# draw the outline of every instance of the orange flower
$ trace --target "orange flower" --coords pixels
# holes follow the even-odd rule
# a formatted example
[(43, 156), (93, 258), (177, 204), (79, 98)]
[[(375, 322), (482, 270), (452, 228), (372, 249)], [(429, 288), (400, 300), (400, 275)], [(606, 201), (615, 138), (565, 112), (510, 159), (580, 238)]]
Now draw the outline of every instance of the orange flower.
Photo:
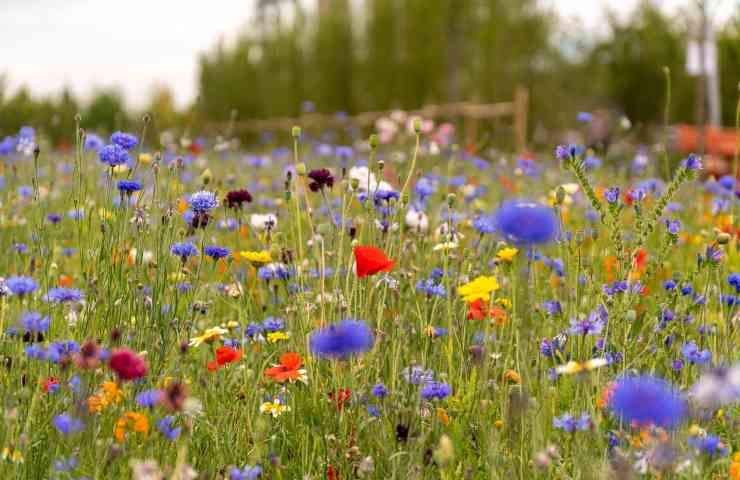
[(146, 437), (149, 431), (149, 423), (147, 417), (141, 413), (133, 412), (125, 412), (123, 416), (116, 422), (114, 433), (116, 440), (120, 443), (125, 442), (126, 432), (136, 432), (141, 433)]
[(67, 288), (72, 286), (73, 282), (73, 281), (72, 277), (64, 274), (61, 274), (58, 281), (60, 287), (65, 287)]
[(280, 358), (280, 363), (272, 367), (265, 370), (265, 375), (271, 378), (275, 381), (281, 383), (288, 381), (293, 382), (291, 381), (299, 380), (305, 383), (307, 382), (307, 378), (305, 370), (300, 368), (302, 365), (302, 360), (299, 354), (294, 352), (290, 352), (283, 354)]
[(505, 310), (496, 306), (489, 307), (489, 304), (481, 299), (477, 299), (468, 304), (468, 308), (467, 319), (481, 320), (489, 316), (496, 321), (497, 326), (502, 326), (506, 324), (507, 318), (507, 314)]

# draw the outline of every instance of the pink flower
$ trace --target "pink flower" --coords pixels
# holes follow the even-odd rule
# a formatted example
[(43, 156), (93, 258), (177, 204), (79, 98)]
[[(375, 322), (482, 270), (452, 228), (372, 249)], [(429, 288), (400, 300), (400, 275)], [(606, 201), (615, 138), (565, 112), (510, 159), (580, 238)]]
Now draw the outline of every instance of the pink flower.
[(138, 379), (143, 377), (147, 374), (148, 368), (144, 359), (131, 350), (125, 348), (121, 348), (112, 352), (109, 363), (110, 368), (117, 373), (120, 380), (127, 381)]

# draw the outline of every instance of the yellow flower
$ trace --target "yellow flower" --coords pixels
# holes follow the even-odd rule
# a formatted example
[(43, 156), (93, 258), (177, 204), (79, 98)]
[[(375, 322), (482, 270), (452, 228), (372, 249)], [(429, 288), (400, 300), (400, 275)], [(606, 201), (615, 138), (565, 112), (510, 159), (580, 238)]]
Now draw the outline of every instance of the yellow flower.
[(260, 413), (264, 413), (272, 415), (275, 418), (286, 412), (290, 411), (292, 407), (282, 404), (280, 398), (274, 398), (273, 402), (266, 402), (262, 404), (259, 408)]
[(113, 173), (116, 175), (122, 174), (127, 172), (128, 170), (128, 166), (124, 164), (120, 164), (122, 165), (117, 165), (113, 167)]
[(13, 447), (4, 447), (1, 456), (2, 460), (6, 461), (10, 461), (14, 463), (24, 463), (24, 458), (23, 453)]
[(436, 411), (436, 414), (439, 421), (445, 425), (449, 424), (449, 416), (444, 408), (438, 407)]
[(495, 276), (480, 276), (464, 285), (458, 287), (458, 294), (467, 302), (472, 302), (479, 299), (485, 301), (489, 301), (491, 292), (498, 290), (500, 288)]
[(501, 297), (495, 300), (495, 304), (505, 309), (511, 309), (512, 307), (512, 303), (509, 299)]
[(511, 247), (507, 247), (502, 249), (497, 252), (496, 256), (500, 261), (511, 262), (514, 256), (516, 256), (518, 252), (518, 249)]
[(289, 333), (281, 331), (274, 331), (276, 332), (271, 332), (267, 334), (267, 339), (269, 343), (276, 343), (279, 341), (286, 340), (290, 338), (290, 337)]
[(574, 361), (570, 361), (564, 365), (559, 366), (555, 369), (558, 374), (563, 374), (570, 375), (590, 371), (604, 366), (608, 363), (606, 359), (602, 358), (594, 358), (581, 363)]
[(141, 153), (138, 158), (140, 163), (144, 164), (148, 164), (152, 162), (153, 156), (149, 153)]
[(454, 249), (456, 249), (458, 246), (457, 242), (456, 242), (448, 241), (450, 242), (446, 242), (440, 243), (438, 244), (433, 247), (433, 251), (438, 251), (442, 250), (446, 251)]
[(149, 423), (147, 417), (141, 413), (133, 412), (125, 412), (123, 416), (117, 421), (114, 431), (114, 435), (117, 441), (120, 443), (124, 442), (127, 431), (141, 433), (146, 437), (149, 431)]
[(113, 213), (111, 211), (104, 208), (100, 208), (98, 211), (98, 214), (101, 220), (109, 220), (113, 217)]
[(189, 346), (193, 347), (197, 347), (205, 343), (209, 343), (214, 341), (220, 339), (220, 337), (229, 331), (219, 326), (206, 329), (203, 334), (194, 338), (190, 339)]
[(122, 402), (124, 398), (124, 393), (115, 382), (109, 381), (105, 381), (102, 385), (100, 390), (95, 394), (90, 396), (87, 400), (87, 405), (89, 413), (100, 413), (110, 405), (116, 405)]
[(264, 250), (262, 251), (241, 251), (240, 256), (251, 263), (256, 265), (260, 265), (269, 263), (273, 260), (269, 251)]

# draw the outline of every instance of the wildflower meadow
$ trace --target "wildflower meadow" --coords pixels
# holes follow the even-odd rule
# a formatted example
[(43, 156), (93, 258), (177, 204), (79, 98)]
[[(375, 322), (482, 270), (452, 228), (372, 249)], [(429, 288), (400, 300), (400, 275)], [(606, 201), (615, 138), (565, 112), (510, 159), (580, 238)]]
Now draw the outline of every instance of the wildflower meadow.
[(574, 143), (520, 156), (483, 146), (463, 148), (453, 125), (396, 113), (377, 122), (370, 133), (342, 127), (332, 133), (310, 123), (247, 143), (228, 136), (150, 135), (147, 115), (130, 132), (96, 133), (77, 126), (71, 148), (57, 151), (31, 124), (0, 141), (0, 393), (0, 479), (475, 479), (740, 478), (740, 313), (740, 231), (736, 223), (740, 186), (734, 176), (708, 173), (703, 157), (625, 142), (607, 153)]

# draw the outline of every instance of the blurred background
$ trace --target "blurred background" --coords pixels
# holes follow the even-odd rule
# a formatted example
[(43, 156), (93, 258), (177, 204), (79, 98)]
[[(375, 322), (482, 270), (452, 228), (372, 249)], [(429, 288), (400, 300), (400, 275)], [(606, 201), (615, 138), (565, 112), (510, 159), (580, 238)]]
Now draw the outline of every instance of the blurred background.
[[(340, 118), (362, 113), (462, 102), (487, 105), (525, 99), (526, 117), (524, 128), (530, 147), (547, 146), (583, 111), (596, 114), (605, 130), (628, 118), (633, 136), (648, 141), (666, 121), (666, 66), (670, 70), (671, 96), (669, 123), (735, 127), (740, 75), (740, 0), (622, 0), (618, 2), (579, 0), (235, 0), (170, 2), (89, 0), (4, 0), (0, 22), (0, 135), (14, 134), (23, 125), (32, 125), (64, 148), (74, 136), (74, 115), (81, 112), (84, 127), (104, 131), (139, 128), (142, 113), (151, 112), (155, 133), (167, 129), (211, 133), (238, 127), (247, 136), (255, 119), (285, 118), (288, 123), (303, 115), (321, 113)], [(514, 120), (485, 119), (475, 130), (488, 132), (497, 145), (515, 147)]]

